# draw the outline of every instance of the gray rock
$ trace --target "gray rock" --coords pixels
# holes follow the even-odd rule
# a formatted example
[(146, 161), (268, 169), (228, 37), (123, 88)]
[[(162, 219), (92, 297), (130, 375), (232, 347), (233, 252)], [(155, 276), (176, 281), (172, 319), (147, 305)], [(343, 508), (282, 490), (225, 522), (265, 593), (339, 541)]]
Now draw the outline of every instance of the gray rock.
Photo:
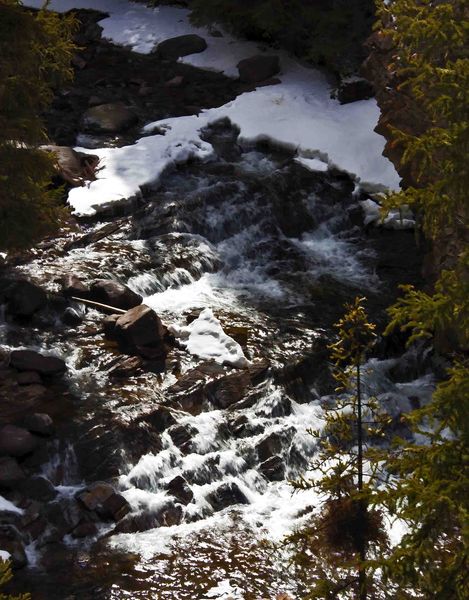
[(258, 55), (242, 60), (237, 65), (241, 82), (247, 83), (255, 83), (263, 81), (277, 74), (280, 70), (280, 62), (278, 56), (271, 56)]
[(84, 114), (82, 118), (82, 125), (85, 130), (89, 132), (102, 133), (116, 133), (125, 131), (137, 123), (138, 119), (137, 115), (131, 110), (122, 104), (118, 103), (103, 104), (89, 108)]
[(50, 376), (63, 374), (66, 370), (66, 363), (61, 359), (54, 356), (45, 356), (35, 351), (29, 350), (17, 350), (10, 353), (10, 366), (11, 366), (20, 371), (35, 371), (41, 374), (41, 375)]
[(12, 425), (5, 425), (0, 430), (0, 456), (5, 455), (16, 457), (22, 457), (32, 452), (38, 446), (38, 438), (31, 434), (28, 430)]
[(192, 54), (203, 52), (207, 47), (206, 41), (201, 37), (195, 34), (189, 34), (168, 39), (158, 44), (156, 51), (157, 54), (160, 58), (168, 60), (176, 60), (180, 57)]

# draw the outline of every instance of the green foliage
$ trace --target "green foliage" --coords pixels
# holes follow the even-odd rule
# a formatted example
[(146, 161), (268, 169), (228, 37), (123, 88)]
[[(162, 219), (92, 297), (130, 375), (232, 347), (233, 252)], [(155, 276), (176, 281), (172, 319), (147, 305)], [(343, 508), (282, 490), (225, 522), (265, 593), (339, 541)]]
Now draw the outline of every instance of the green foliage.
[(279, 44), (295, 54), (312, 62), (326, 65), (344, 74), (356, 71), (364, 57), (362, 45), (370, 31), (373, 17), (373, 2), (369, 0), (345, 0), (305, 2), (301, 0), (211, 0), (193, 0), (190, 6), (193, 12), (192, 17), (197, 24), (208, 24), (219, 22), (236, 33), (255, 39), (263, 40), (271, 44)]
[(391, 318), (387, 333), (397, 327), (410, 333), (409, 344), (421, 337), (428, 338), (454, 362), (445, 379), (439, 384), (429, 406), (411, 414), (409, 420), (417, 436), (418, 444), (397, 440), (394, 451), (387, 456), (387, 469), (392, 476), (388, 487), (379, 498), (394, 514), (405, 521), (410, 529), (382, 566), (386, 580), (395, 582), (401, 591), (413, 597), (444, 599), (461, 599), (469, 597), (468, 541), (469, 486), (468, 459), (469, 424), (467, 417), (469, 406), (469, 364), (462, 356), (469, 343), (469, 252), (467, 247), (469, 170), (467, 164), (469, 137), (469, 57), (467, 4), (460, 0), (395, 0), (380, 7), (381, 27), (394, 41), (396, 54), (393, 66), (401, 82), (399, 92), (411, 95), (420, 108), (425, 130), (419, 137), (394, 130), (395, 143), (402, 144), (404, 162), (412, 165), (416, 186), (387, 197), (387, 206), (410, 204), (421, 216), (423, 231), (437, 249), (451, 241), (450, 267), (442, 270), (432, 292), (420, 291), (410, 286), (404, 287), (404, 295), (389, 311)]
[(369, 462), (366, 450), (368, 440), (379, 438), (388, 420), (387, 415), (380, 410), (375, 398), (363, 397), (361, 385), (362, 364), (375, 339), (375, 326), (369, 322), (363, 303), (365, 298), (356, 298), (354, 302), (345, 306), (345, 315), (336, 325), (339, 340), (330, 346), (332, 358), (336, 367), (335, 376), (338, 385), (337, 392), (343, 392), (325, 412), (325, 425), (323, 431), (310, 432), (318, 439), (318, 453), (310, 468), (320, 475), (316, 480), (301, 479), (293, 483), (294, 488), (304, 490), (313, 487), (326, 498), (319, 514), (315, 516), (305, 529), (293, 534), (287, 541), (297, 546), (294, 559), (295, 563), (311, 570), (312, 588), (307, 598), (359, 598), (363, 600), (376, 592), (380, 582), (376, 577), (366, 574), (367, 560), (378, 557), (387, 547), (387, 538), (383, 530), (382, 515), (379, 509), (369, 507), (370, 501), (375, 493), (375, 482), (378, 476), (378, 463)]
[[(11, 570), (11, 565), (10, 561), (6, 561), (0, 558), (0, 587), (6, 584), (11, 580), (13, 576)], [(0, 600), (31, 600), (31, 595), (28, 593), (16, 596), (3, 594), (0, 590)]]
[(41, 120), (41, 114), (51, 102), (53, 95), (53, 87), (72, 76), (70, 62), (74, 46), (71, 41), (71, 34), (74, 27), (73, 17), (65, 17), (43, 10), (36, 13), (25, 11), (18, 0), (0, 0), (0, 249), (17, 248), (31, 243), (53, 229), (57, 224), (61, 216), (57, 201), (59, 193), (48, 188), (54, 172), (54, 158), (36, 148), (48, 139)]

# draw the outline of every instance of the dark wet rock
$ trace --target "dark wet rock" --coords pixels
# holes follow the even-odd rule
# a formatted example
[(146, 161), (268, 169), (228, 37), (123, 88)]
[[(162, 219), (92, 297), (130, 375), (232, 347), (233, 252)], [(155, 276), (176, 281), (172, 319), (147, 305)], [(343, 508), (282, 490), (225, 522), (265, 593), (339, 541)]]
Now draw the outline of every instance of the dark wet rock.
[(167, 408), (163, 406), (159, 406), (155, 409), (141, 417), (140, 418), (151, 426), (156, 432), (161, 433), (170, 427), (176, 424), (176, 420), (172, 412)]
[(247, 437), (259, 434), (263, 431), (262, 425), (258, 424), (253, 424), (249, 418), (245, 414), (241, 414), (231, 419), (227, 422), (227, 426), (230, 433), (233, 437), (238, 438)]
[(88, 285), (86, 285), (78, 275), (74, 273), (70, 273), (63, 276), (61, 281), (62, 285), (62, 289), (63, 293), (67, 296), (73, 296), (81, 298), (89, 298), (90, 289)]
[(20, 371), (35, 371), (45, 376), (53, 376), (63, 374), (66, 370), (66, 364), (62, 359), (54, 356), (45, 356), (36, 351), (28, 350), (17, 350), (10, 353), (10, 365), (14, 368)]
[(25, 497), (42, 502), (48, 502), (52, 500), (57, 496), (57, 492), (49, 480), (42, 476), (35, 476), (22, 480), (19, 486), (19, 489)]
[(17, 385), (0, 388), (0, 421), (4, 423), (14, 423), (22, 419), (33, 411), (43, 398), (47, 390), (43, 385), (35, 384), (20, 386)]
[(215, 490), (209, 494), (206, 499), (211, 505), (215, 511), (219, 511), (229, 506), (237, 504), (248, 504), (249, 502), (246, 496), (240, 489), (236, 483), (232, 482), (222, 484)]
[(174, 496), (180, 503), (185, 505), (189, 504), (192, 500), (194, 496), (192, 491), (189, 486), (186, 480), (181, 476), (177, 476), (169, 482), (166, 488), (170, 494)]
[(259, 470), (268, 480), (273, 481), (279, 481), (284, 479), (285, 475), (285, 468), (284, 464), (282, 460), (279, 456), (275, 455), (260, 464)]
[(17, 374), (16, 379), (19, 385), (23, 386), (24, 385), (41, 384), (42, 380), (38, 372), (34, 371), (25, 371)]
[(84, 114), (82, 120), (82, 125), (85, 130), (92, 133), (117, 133), (125, 131), (137, 123), (138, 119), (137, 115), (130, 109), (120, 103), (109, 103), (90, 107)]
[(187, 470), (183, 472), (184, 478), (192, 485), (203, 485), (211, 482), (221, 477), (222, 473), (220, 469), (220, 457), (218, 454), (214, 456), (208, 456), (202, 463), (192, 470)]
[(49, 436), (53, 434), (54, 430), (53, 420), (48, 414), (44, 413), (34, 413), (25, 417), (23, 423), (24, 427), (33, 433), (45, 436)]
[(168, 504), (159, 510), (156, 516), (157, 521), (160, 526), (168, 527), (180, 524), (182, 520), (183, 514), (183, 508), (179, 505)]
[(54, 529), (53, 536), (54, 541), (58, 541), (71, 532), (78, 525), (82, 518), (83, 511), (74, 499), (65, 498), (61, 498), (56, 501), (47, 503), (43, 508), (44, 515), (50, 525), (52, 525)]
[(90, 511), (94, 511), (101, 517), (105, 519), (111, 519), (118, 521), (124, 517), (130, 510), (130, 505), (121, 494), (118, 494), (110, 484), (98, 482), (90, 486), (85, 490), (77, 495), (77, 499)]
[(144, 532), (159, 526), (157, 516), (154, 512), (147, 511), (137, 514), (130, 514), (123, 518), (115, 527), (112, 532), (112, 534)]
[(134, 356), (129, 357), (122, 357), (110, 368), (108, 373), (110, 377), (123, 378), (127, 378), (136, 375), (142, 369), (143, 365), (143, 361), (140, 357)]
[(13, 487), (21, 480), (25, 478), (24, 472), (17, 462), (15, 458), (3, 456), (4, 457), (0, 457), (0, 488), (4, 488), (9, 489)]
[(206, 392), (209, 399), (216, 407), (224, 409), (228, 407), (242, 399), (251, 385), (251, 378), (249, 372), (245, 371), (234, 373), (210, 382), (206, 387)]
[(31, 434), (28, 430), (12, 425), (5, 425), (0, 430), (0, 456), (22, 457), (32, 452), (38, 446), (38, 438)]
[(280, 453), (282, 449), (283, 445), (283, 438), (279, 433), (273, 432), (259, 442), (256, 446), (256, 450), (260, 461), (264, 462), (268, 459)]
[(168, 388), (168, 395), (171, 399), (173, 405), (180, 409), (194, 413), (199, 412), (205, 399), (205, 383), (207, 379), (207, 374), (197, 368), (183, 374), (177, 382)]
[(186, 34), (165, 40), (157, 45), (155, 52), (160, 58), (168, 60), (175, 60), (183, 56), (203, 52), (207, 47), (206, 41), (201, 37), (195, 34)]
[(97, 525), (94, 522), (90, 521), (83, 520), (72, 530), (71, 535), (74, 538), (79, 539), (91, 536), (97, 535), (98, 531)]
[(113, 307), (128, 310), (141, 304), (142, 301), (142, 297), (131, 290), (126, 286), (114, 280), (97, 280), (92, 283), (90, 290), (90, 299)]
[(41, 514), (41, 504), (33, 502), (21, 519), (21, 530), (29, 540), (37, 540), (45, 531), (47, 527), (47, 521), (43, 514)]
[(361, 100), (365, 100), (374, 96), (374, 90), (372, 84), (364, 78), (355, 77), (342, 80), (342, 81), (337, 91), (337, 98), (341, 104), (345, 104)]
[(8, 312), (16, 316), (23, 317), (30, 317), (45, 306), (47, 302), (47, 294), (41, 287), (27, 280), (20, 280), (13, 283), (9, 286), (5, 292), (5, 296), (7, 300), (7, 306)]
[(183, 454), (189, 454), (192, 450), (192, 439), (197, 433), (196, 429), (188, 425), (176, 425), (170, 428), (168, 432), (174, 444), (180, 449)]
[(280, 71), (280, 62), (278, 56), (271, 56), (257, 55), (240, 61), (237, 66), (239, 72), (240, 80), (245, 83), (257, 83), (272, 77)]
[(113, 314), (105, 317), (102, 322), (102, 328), (104, 333), (108, 338), (113, 339), (116, 333), (115, 330), (116, 321), (121, 316), (118, 314)]
[(83, 322), (83, 314), (76, 309), (72, 307), (67, 307), (64, 312), (62, 318), (63, 323), (72, 327), (76, 326)]
[(166, 330), (157, 314), (152, 309), (142, 304), (129, 310), (123, 315), (118, 318), (115, 325), (115, 335), (128, 346), (134, 348), (149, 346), (160, 349), (163, 343)]
[(13, 568), (22, 568), (28, 563), (22, 537), (17, 528), (13, 525), (8, 524), (0, 525), (0, 548), (7, 551), (11, 556), (11, 560)]

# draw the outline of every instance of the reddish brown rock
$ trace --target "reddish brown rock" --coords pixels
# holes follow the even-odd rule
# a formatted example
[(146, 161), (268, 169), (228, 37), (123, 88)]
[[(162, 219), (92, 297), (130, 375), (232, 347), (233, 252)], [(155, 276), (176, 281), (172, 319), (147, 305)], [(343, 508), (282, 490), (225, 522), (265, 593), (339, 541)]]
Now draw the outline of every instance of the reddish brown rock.
[(35, 371), (45, 376), (62, 375), (66, 370), (66, 363), (61, 359), (54, 356), (45, 356), (35, 351), (29, 350), (17, 350), (10, 353), (10, 365), (14, 368), (20, 371)]

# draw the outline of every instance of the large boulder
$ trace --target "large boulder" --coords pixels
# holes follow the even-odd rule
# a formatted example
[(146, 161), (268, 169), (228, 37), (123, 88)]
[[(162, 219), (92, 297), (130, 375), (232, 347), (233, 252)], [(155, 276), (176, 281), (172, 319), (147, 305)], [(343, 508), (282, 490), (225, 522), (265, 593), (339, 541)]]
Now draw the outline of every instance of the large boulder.
[(78, 494), (77, 498), (87, 510), (96, 512), (101, 517), (105, 519), (111, 519), (117, 522), (130, 512), (130, 506), (126, 499), (121, 494), (117, 493), (110, 484), (98, 482), (93, 484)]
[(45, 356), (35, 351), (29, 350), (17, 350), (10, 353), (10, 366), (20, 371), (35, 371), (43, 375), (47, 376), (62, 375), (66, 370), (66, 363), (61, 359), (54, 356)]
[(138, 119), (137, 115), (130, 109), (120, 103), (103, 104), (89, 108), (84, 114), (82, 118), (82, 126), (86, 131), (98, 133), (117, 133), (125, 131), (137, 123)]
[(280, 64), (279, 57), (274, 55), (267, 56), (261, 55), (257, 55), (246, 59), (241, 60), (237, 65), (239, 73), (240, 80), (245, 83), (255, 83), (263, 81), (277, 74), (280, 70)]
[(9, 489), (13, 487), (20, 481), (25, 478), (25, 475), (15, 458), (3, 456), (5, 457), (0, 457), (0, 488), (5, 488)]
[(31, 434), (28, 430), (10, 424), (3, 426), (0, 430), (0, 456), (22, 457), (32, 452), (37, 446), (38, 442), (38, 438)]
[(126, 344), (132, 347), (151, 346), (158, 346), (162, 344), (166, 331), (160, 319), (156, 313), (146, 305), (140, 304), (140, 305), (130, 309), (116, 320), (114, 332), (117, 337)]
[(90, 298), (95, 301), (106, 304), (113, 307), (127, 310), (132, 308), (141, 304), (143, 297), (131, 290), (126, 286), (114, 280), (95, 280), (91, 286), (90, 291)]
[(70, 147), (64, 146), (49, 145), (40, 147), (41, 149), (54, 154), (56, 161), (56, 171), (60, 178), (74, 187), (84, 185), (86, 181), (96, 180), (95, 172), (99, 162), (99, 156), (77, 151)]
[(180, 57), (196, 53), (203, 52), (207, 47), (206, 41), (201, 37), (195, 34), (188, 34), (168, 39), (158, 44), (156, 49), (156, 53), (160, 58), (168, 60), (176, 60)]
[(232, 482), (222, 484), (208, 495), (206, 499), (215, 511), (219, 511), (229, 506), (236, 504), (248, 504), (249, 501), (245, 495), (240, 489), (236, 483)]
[(23, 317), (30, 317), (46, 305), (47, 299), (47, 294), (41, 287), (27, 280), (21, 280), (15, 282), (9, 286), (5, 292), (5, 296), (7, 300), (7, 306), (8, 312), (16, 316)]
[(29, 430), (30, 432), (44, 436), (49, 436), (53, 434), (54, 430), (53, 420), (48, 414), (44, 413), (35, 413), (26, 416), (23, 422), (25, 428)]

